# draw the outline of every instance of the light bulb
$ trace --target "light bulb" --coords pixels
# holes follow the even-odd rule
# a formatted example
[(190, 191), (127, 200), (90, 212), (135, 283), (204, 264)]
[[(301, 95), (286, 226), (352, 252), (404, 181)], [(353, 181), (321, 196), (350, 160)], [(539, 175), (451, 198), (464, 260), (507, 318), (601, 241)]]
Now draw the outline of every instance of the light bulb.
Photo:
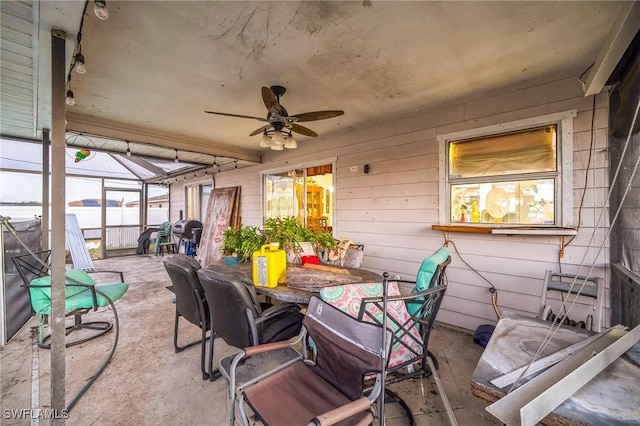
[(297, 148), (297, 142), (294, 137), (290, 135), (285, 141), (284, 146), (284, 148), (290, 149), (294, 149)]
[(284, 146), (280, 144), (275, 144), (275, 143), (271, 146), (271, 150), (274, 150), (279, 151), (284, 150)]
[(84, 57), (82, 53), (79, 53), (75, 55), (75, 62), (74, 69), (80, 74), (85, 74), (87, 70), (86, 71), (86, 67)]
[(260, 147), (267, 148), (272, 146), (272, 141), (270, 137), (268, 136), (266, 132), (264, 132), (260, 140)]
[(127, 148), (126, 155), (127, 157), (131, 157), (132, 154), (129, 148)]
[(174, 162), (177, 163), (179, 162), (178, 153), (177, 148), (175, 151), (175, 155)]
[(278, 145), (280, 146), (284, 145), (284, 138), (281, 131), (276, 130), (273, 135), (272, 137), (272, 141), (274, 145)]
[(95, 0), (94, 3), (94, 12), (97, 17), (101, 20), (107, 20), (109, 17), (109, 13), (106, 7), (106, 1), (102, 0)]
[(67, 90), (66, 95), (66, 99), (65, 101), (68, 106), (73, 106), (76, 104), (73, 91), (71, 90)]

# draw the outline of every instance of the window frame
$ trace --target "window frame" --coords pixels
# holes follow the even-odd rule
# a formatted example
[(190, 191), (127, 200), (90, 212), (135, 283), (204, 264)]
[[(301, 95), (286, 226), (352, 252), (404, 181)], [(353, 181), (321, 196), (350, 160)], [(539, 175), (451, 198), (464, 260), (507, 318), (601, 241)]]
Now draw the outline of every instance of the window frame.
[[(193, 207), (193, 212), (199, 215), (203, 215), (207, 208), (207, 205), (203, 205), (203, 187), (210, 187), (213, 191), (213, 186), (212, 182), (202, 181), (192, 182), (184, 185), (184, 205), (185, 219), (189, 220), (193, 219), (201, 221), (204, 221), (204, 217), (189, 217), (189, 212)], [(190, 205), (190, 200), (191, 198), (189, 194), (190, 190), (194, 192), (193, 202), (193, 206)]]
[[(335, 229), (336, 217), (335, 203), (337, 166), (337, 157), (331, 157), (325, 159), (293, 164), (289, 164), (285, 166), (260, 171), (260, 197), (261, 201), (260, 210), (260, 217), (261, 223), (264, 223), (265, 217), (266, 200), (265, 187), (265, 181), (266, 175), (276, 174), (298, 170), (305, 170), (304, 176), (303, 176), (306, 186), (306, 169), (309, 168), (331, 164), (332, 168), (332, 184), (334, 189), (331, 194), (331, 215), (333, 219), (333, 229)], [(303, 201), (303, 208), (304, 222), (306, 225), (307, 217), (307, 202), (306, 197)]]
[[(451, 222), (451, 184), (461, 184), (460, 179), (450, 180), (449, 165), (449, 142), (485, 137), (550, 125), (557, 125), (557, 142), (556, 153), (557, 175), (554, 204), (555, 208), (555, 225), (533, 224), (525, 226), (535, 228), (565, 228), (572, 227), (573, 221), (573, 120), (577, 115), (577, 109), (562, 112), (544, 115), (497, 124), (438, 135), (439, 153), (439, 189), (438, 200), (441, 207), (438, 211), (438, 223), (445, 226), (486, 227), (496, 228), (519, 226), (523, 225), (506, 223), (498, 224), (493, 224), (466, 222)], [(511, 176), (498, 176), (494, 179), (490, 178), (473, 179), (484, 182), (497, 182), (509, 180), (524, 180), (528, 177), (534, 177), (537, 173), (525, 173)]]

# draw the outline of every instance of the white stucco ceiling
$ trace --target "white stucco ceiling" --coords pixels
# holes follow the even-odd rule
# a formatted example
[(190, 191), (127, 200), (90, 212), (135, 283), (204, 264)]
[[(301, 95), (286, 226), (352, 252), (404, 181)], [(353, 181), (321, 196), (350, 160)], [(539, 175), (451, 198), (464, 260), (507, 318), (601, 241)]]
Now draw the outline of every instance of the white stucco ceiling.
[[(261, 86), (284, 85), (288, 91), (281, 100), (291, 114), (317, 110), (342, 109), (346, 114), (336, 118), (304, 124), (324, 137), (431, 109), (460, 100), (517, 86), (579, 75), (595, 61), (615, 23), (630, 3), (610, 1), (520, 2), (370, 2), (275, 2), (107, 1), (110, 18), (102, 22), (93, 15), (91, 1), (84, 22), (82, 48), (88, 70), (85, 75), (73, 74), (72, 85), (77, 105), (67, 110), (68, 128), (75, 131), (99, 130), (104, 136), (120, 136), (134, 129), (132, 140), (149, 141), (186, 149), (188, 144), (206, 153), (259, 155), (259, 136), (248, 135), (263, 124), (257, 121), (204, 114), (205, 109), (261, 117), (267, 116), (260, 92)], [(83, 2), (42, 2), (41, 22), (66, 20), (71, 42), (79, 25)], [(299, 144), (313, 143), (313, 138), (298, 136)]]

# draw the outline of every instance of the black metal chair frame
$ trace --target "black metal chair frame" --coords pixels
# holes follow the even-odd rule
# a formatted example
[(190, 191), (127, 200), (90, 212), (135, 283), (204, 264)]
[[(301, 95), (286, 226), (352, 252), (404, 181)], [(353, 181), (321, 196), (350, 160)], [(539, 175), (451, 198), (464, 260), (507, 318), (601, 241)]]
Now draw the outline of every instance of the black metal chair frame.
[[(110, 331), (115, 325), (116, 339), (116, 345), (119, 332), (119, 323), (116, 309), (112, 301), (109, 297), (94, 286), (81, 283), (71, 278), (66, 277), (67, 285), (88, 288), (92, 292), (93, 303), (93, 307), (75, 309), (66, 313), (66, 317), (74, 316), (74, 324), (66, 327), (66, 335), (68, 336), (74, 331), (84, 329), (97, 330), (100, 331), (86, 338), (66, 343), (67, 347), (78, 345), (94, 339), (103, 335)], [(13, 261), (20, 276), (23, 281), (23, 287), (28, 288), (43, 288), (52, 287), (49, 285), (35, 285), (31, 284), (32, 279), (48, 276), (50, 271), (51, 250), (44, 250), (33, 253), (37, 256), (36, 260), (31, 253), (13, 256)], [(97, 311), (98, 307), (97, 302), (97, 295), (104, 297), (108, 302), (114, 314), (114, 322), (102, 321), (97, 321), (83, 322), (82, 317), (90, 311)], [(41, 334), (39, 338), (39, 347), (50, 350), (51, 344), (45, 342), (50, 339), (51, 335), (45, 336)], [(85, 271), (90, 274), (95, 273), (111, 273), (118, 274), (120, 282), (124, 282), (124, 277), (122, 271), (115, 271), (99, 270), (97, 271)], [(27, 261), (28, 258), (34, 259), (33, 264)], [(28, 274), (33, 276), (31, 279)]]
[[(447, 289), (445, 271), (451, 260), (449, 256), (446, 261), (439, 265), (434, 273), (428, 290), (404, 295), (387, 296), (388, 302), (400, 301), (408, 305), (413, 305), (415, 310), (406, 321), (402, 322), (390, 314), (387, 319), (390, 325), (395, 329), (392, 335), (391, 348), (397, 344), (401, 345), (413, 356), (409, 360), (392, 368), (387, 368), (386, 384), (388, 385), (408, 379), (419, 377), (427, 377), (432, 374), (428, 364), (427, 357), (431, 358), (435, 368), (439, 367), (435, 355), (428, 350), (428, 343), (432, 328), (435, 322), (436, 316)], [(381, 324), (380, 320), (376, 318), (375, 311), (381, 312), (383, 308), (383, 297), (368, 297), (362, 299), (359, 312), (358, 319), (362, 321), (368, 321)], [(416, 424), (411, 411), (402, 398), (386, 387), (385, 391), (390, 397), (388, 402), (397, 402), (403, 407), (410, 420), (410, 424)], [(401, 372), (402, 368), (419, 363), (420, 367), (406, 373)], [(409, 286), (415, 285), (414, 281), (400, 280), (394, 280), (395, 282)], [(402, 339), (408, 338), (410, 342), (419, 345), (422, 349), (418, 353), (413, 346)], [(418, 328), (420, 339), (411, 333), (411, 330)]]
[[(218, 370), (213, 370), (212, 354), (210, 350), (210, 357), (205, 367), (206, 349), (206, 343), (210, 336), (212, 346), (215, 335), (211, 322), (211, 317), (209, 307), (205, 298), (204, 293), (201, 289), (194, 287), (190, 281), (186, 279), (187, 283), (190, 287), (198, 307), (198, 324), (193, 323), (201, 328), (201, 338), (197, 340), (187, 343), (181, 346), (178, 342), (179, 318), (183, 316), (180, 312), (179, 304), (179, 300), (176, 300), (174, 325), (174, 332), (173, 341), (175, 353), (178, 353), (198, 344), (201, 344), (201, 369), (203, 380), (209, 379), (212, 381), (219, 377)], [(165, 268), (168, 263), (177, 263), (177, 266), (185, 269), (184, 273), (188, 273), (188, 269), (193, 267), (187, 261), (183, 260), (182, 255), (176, 255), (164, 260)], [(196, 270), (193, 270), (195, 280), (200, 280)], [(172, 290), (175, 294), (175, 283), (172, 278)], [(191, 323), (193, 322), (184, 317)], [(209, 336), (206, 334), (209, 330)]]
[[(102, 336), (113, 328), (115, 332), (113, 345), (105, 360), (91, 377), (84, 385), (65, 408), (70, 411), (104, 371), (109, 364), (115, 353), (119, 337), (119, 320), (116, 308), (111, 298), (94, 286), (81, 283), (69, 277), (65, 277), (67, 286), (76, 286), (88, 288), (92, 292), (93, 307), (72, 310), (65, 315), (74, 317), (74, 325), (66, 328), (66, 336), (78, 329), (96, 329), (102, 331), (84, 339), (66, 344), (67, 347), (78, 345)], [(37, 288), (51, 287), (51, 285), (32, 285), (27, 273), (33, 274), (35, 279), (49, 275), (50, 270), (51, 250), (45, 250), (37, 252), (14, 256), (13, 260), (26, 288), (32, 287)], [(97, 295), (104, 297), (107, 301), (114, 315), (114, 324), (104, 321), (82, 322), (82, 316), (91, 310), (96, 311), (98, 307)], [(39, 348), (51, 349), (51, 345), (43, 343), (52, 335), (42, 338), (42, 319), (39, 318)], [(87, 271), (87, 273), (115, 273), (120, 275), (120, 282), (124, 282), (124, 277), (122, 271)], [(34, 263), (27, 262), (27, 258), (32, 258)]]

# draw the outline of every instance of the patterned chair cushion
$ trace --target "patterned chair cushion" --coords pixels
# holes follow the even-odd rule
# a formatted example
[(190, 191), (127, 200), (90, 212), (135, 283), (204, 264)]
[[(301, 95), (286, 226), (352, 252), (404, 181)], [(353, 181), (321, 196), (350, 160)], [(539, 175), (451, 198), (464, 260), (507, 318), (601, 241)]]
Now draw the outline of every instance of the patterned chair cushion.
[[(364, 283), (327, 287), (323, 288), (320, 292), (320, 298), (345, 312), (354, 318), (358, 318), (362, 299), (369, 297), (380, 297), (382, 293), (382, 283)], [(416, 355), (409, 350), (407, 346), (417, 353), (421, 354), (423, 347), (422, 340), (418, 329), (414, 326), (410, 331), (410, 335), (404, 335), (401, 339), (402, 343), (396, 341), (392, 347), (389, 360), (388, 367), (393, 368), (416, 359)], [(388, 316), (394, 319), (397, 323), (404, 324), (412, 320), (403, 301), (388, 301)], [(388, 296), (396, 296), (401, 294), (396, 282), (388, 282)], [(382, 322), (382, 311), (372, 304), (368, 308), (378, 321)], [(389, 321), (387, 327), (397, 336), (398, 326), (393, 321)], [(365, 313), (364, 321), (373, 322)]]

